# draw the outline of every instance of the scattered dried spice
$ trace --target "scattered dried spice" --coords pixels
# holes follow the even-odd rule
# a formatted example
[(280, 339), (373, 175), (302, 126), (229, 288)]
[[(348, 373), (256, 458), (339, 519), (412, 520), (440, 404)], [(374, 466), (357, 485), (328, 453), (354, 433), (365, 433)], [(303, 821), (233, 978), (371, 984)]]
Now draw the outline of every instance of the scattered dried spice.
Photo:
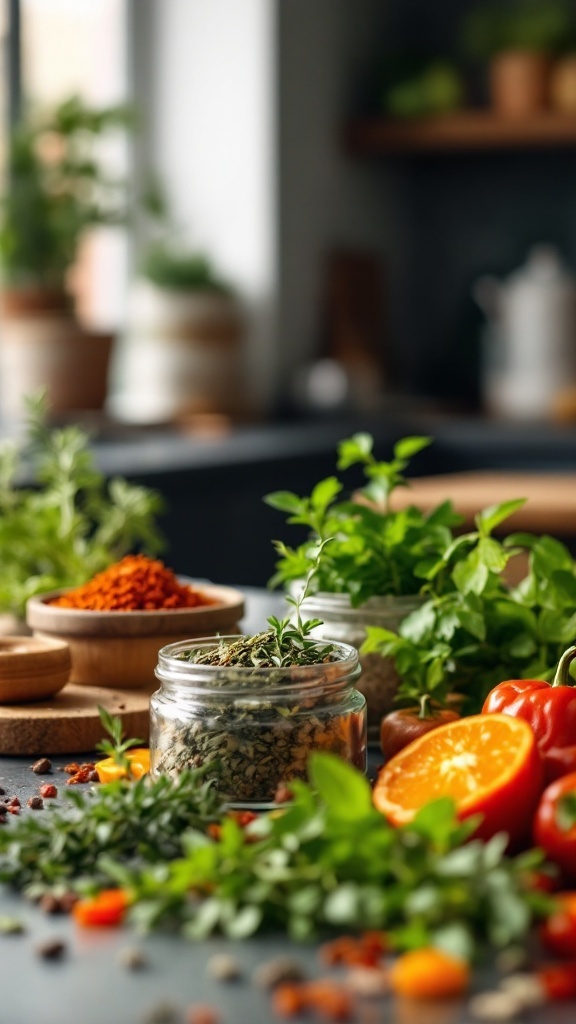
[(181, 1014), (179, 1008), (170, 1002), (162, 1001), (152, 1007), (145, 1015), (143, 1019), (143, 1024), (181, 1024)]
[(43, 783), (39, 788), (39, 793), (42, 798), (49, 799), (53, 799), (58, 796), (58, 792), (57, 788), (54, 784), (48, 783)]
[(219, 1012), (213, 1007), (206, 1005), (196, 1005), (188, 1008), (186, 1012), (186, 1024), (220, 1024), (222, 1018)]
[(48, 893), (43, 894), (38, 901), (38, 907), (48, 915), (69, 914), (78, 899), (78, 895), (72, 892), (67, 892), (60, 894)]
[(306, 978), (306, 971), (297, 959), (289, 955), (279, 955), (258, 965), (252, 976), (253, 983), (260, 989), (271, 990), (281, 984), (288, 982), (301, 981)]
[(0, 796), (2, 796), (6, 795), (6, 792), (4, 788), (0, 786)]
[(35, 795), (30, 797), (27, 801), (27, 805), (30, 809), (35, 810), (39, 810), (44, 808), (44, 803), (42, 797), (37, 795)]
[(241, 979), (243, 973), (242, 968), (238, 960), (233, 956), (226, 953), (216, 954), (210, 958), (206, 966), (206, 974), (215, 980), (223, 982), (235, 982)]
[(145, 970), (149, 965), (149, 960), (145, 953), (138, 947), (126, 946), (118, 951), (116, 958), (116, 963), (122, 968), (126, 970), (132, 971)]
[(52, 762), (47, 758), (39, 758), (31, 767), (32, 771), (37, 774), (46, 774), (51, 772), (52, 768)]
[(53, 961), (61, 960), (66, 952), (67, 947), (64, 941), (57, 939), (50, 939), (36, 946), (35, 949), (36, 955), (43, 959)]
[(69, 774), (70, 778), (66, 781), (66, 785), (72, 785), (85, 784), (89, 782), (98, 782), (99, 778), (96, 771), (94, 762), (83, 763), (81, 764), (74, 762), (67, 765), (62, 769), (65, 773)]
[(55, 598), (50, 603), (59, 607), (100, 611), (125, 611), (191, 608), (214, 603), (211, 598), (199, 591), (179, 583), (173, 571), (165, 567), (162, 561), (150, 559), (143, 555), (128, 555), (121, 560), (94, 576), (90, 581)]

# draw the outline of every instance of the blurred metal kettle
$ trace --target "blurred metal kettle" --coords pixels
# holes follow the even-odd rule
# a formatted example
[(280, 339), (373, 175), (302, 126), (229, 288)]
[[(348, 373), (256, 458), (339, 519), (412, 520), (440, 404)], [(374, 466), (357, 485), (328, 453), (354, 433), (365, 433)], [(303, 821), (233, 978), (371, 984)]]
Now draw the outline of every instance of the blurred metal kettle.
[(501, 282), (491, 277), (481, 277), (473, 286), (473, 296), (488, 318), (482, 353), (482, 387), (485, 404), (489, 413), (515, 419), (545, 419), (551, 415), (556, 397), (576, 380), (576, 281), (564, 265), (558, 253), (553, 247), (541, 244), (530, 249), (526, 263)]

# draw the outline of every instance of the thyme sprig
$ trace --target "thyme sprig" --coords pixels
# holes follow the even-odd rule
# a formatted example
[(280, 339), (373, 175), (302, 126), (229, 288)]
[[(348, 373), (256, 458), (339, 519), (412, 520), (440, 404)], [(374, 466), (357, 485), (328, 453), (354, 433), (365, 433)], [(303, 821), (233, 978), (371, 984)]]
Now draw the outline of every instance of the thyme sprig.
[(294, 608), (293, 620), (289, 617), (281, 619), (271, 615), (267, 620), (270, 628), (257, 634), (228, 643), (223, 642), (206, 651), (198, 648), (193, 648), (183, 654), (182, 659), (201, 665), (232, 666), (254, 668), (279, 668), (317, 664), (333, 659), (333, 644), (320, 645), (312, 635), (315, 628), (322, 624), (320, 619), (303, 620), (301, 612), (302, 604), (309, 593), (311, 582), (318, 569), (324, 548), (332, 540), (328, 537), (318, 545), (302, 586), (296, 594), (286, 596), (286, 602)]
[(139, 866), (160, 864), (184, 855), (183, 834), (190, 828), (204, 830), (223, 815), (223, 803), (202, 770), (184, 771), (176, 778), (161, 777), (153, 781), (147, 776), (135, 782), (121, 779), (94, 787), (87, 791), (65, 790), (65, 801), (52, 803), (49, 814), (24, 816), (0, 831), (0, 880), (32, 896), (46, 891), (78, 887), (87, 881), (96, 886), (106, 884), (107, 876), (102, 870), (98, 860), (104, 855), (128, 865)]

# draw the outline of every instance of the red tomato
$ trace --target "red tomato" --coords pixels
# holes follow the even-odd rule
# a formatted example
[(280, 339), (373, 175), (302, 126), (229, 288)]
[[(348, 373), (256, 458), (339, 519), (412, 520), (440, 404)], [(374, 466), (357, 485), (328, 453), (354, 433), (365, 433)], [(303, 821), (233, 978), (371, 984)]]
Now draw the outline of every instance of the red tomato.
[(576, 879), (576, 771), (551, 783), (544, 791), (535, 815), (533, 835), (535, 843), (543, 849), (549, 858), (559, 866), (567, 877)]
[(576, 959), (576, 892), (564, 892), (556, 895), (557, 908), (547, 917), (540, 929), (540, 939), (545, 948), (561, 958)]

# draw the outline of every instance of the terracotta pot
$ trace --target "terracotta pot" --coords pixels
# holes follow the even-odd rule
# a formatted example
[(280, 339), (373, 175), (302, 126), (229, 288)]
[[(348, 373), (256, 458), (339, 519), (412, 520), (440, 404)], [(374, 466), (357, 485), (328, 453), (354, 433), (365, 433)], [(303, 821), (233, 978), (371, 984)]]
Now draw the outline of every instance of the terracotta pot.
[(546, 107), (548, 98), (550, 59), (546, 54), (526, 51), (514, 51), (510, 50), (499, 54), (492, 59), (489, 70), (489, 84), (492, 107), (497, 113), (507, 117), (525, 117), (538, 112)]
[(106, 398), (108, 373), (113, 337), (87, 331), (78, 323), (69, 307), (69, 301), (63, 293), (27, 290), (3, 292), (0, 301), (2, 316), (0, 327), (0, 406), (3, 417), (8, 421), (21, 420), (25, 413), (25, 397), (45, 389), (51, 412), (56, 414), (80, 410), (101, 409)]
[(133, 289), (129, 311), (125, 366), (126, 391), (123, 397), (123, 406), (129, 418), (148, 420), (172, 420), (190, 413), (234, 413), (240, 410), (243, 391), (241, 384), (243, 319), (238, 302), (232, 297), (211, 292), (187, 292), (161, 288), (141, 280)]

